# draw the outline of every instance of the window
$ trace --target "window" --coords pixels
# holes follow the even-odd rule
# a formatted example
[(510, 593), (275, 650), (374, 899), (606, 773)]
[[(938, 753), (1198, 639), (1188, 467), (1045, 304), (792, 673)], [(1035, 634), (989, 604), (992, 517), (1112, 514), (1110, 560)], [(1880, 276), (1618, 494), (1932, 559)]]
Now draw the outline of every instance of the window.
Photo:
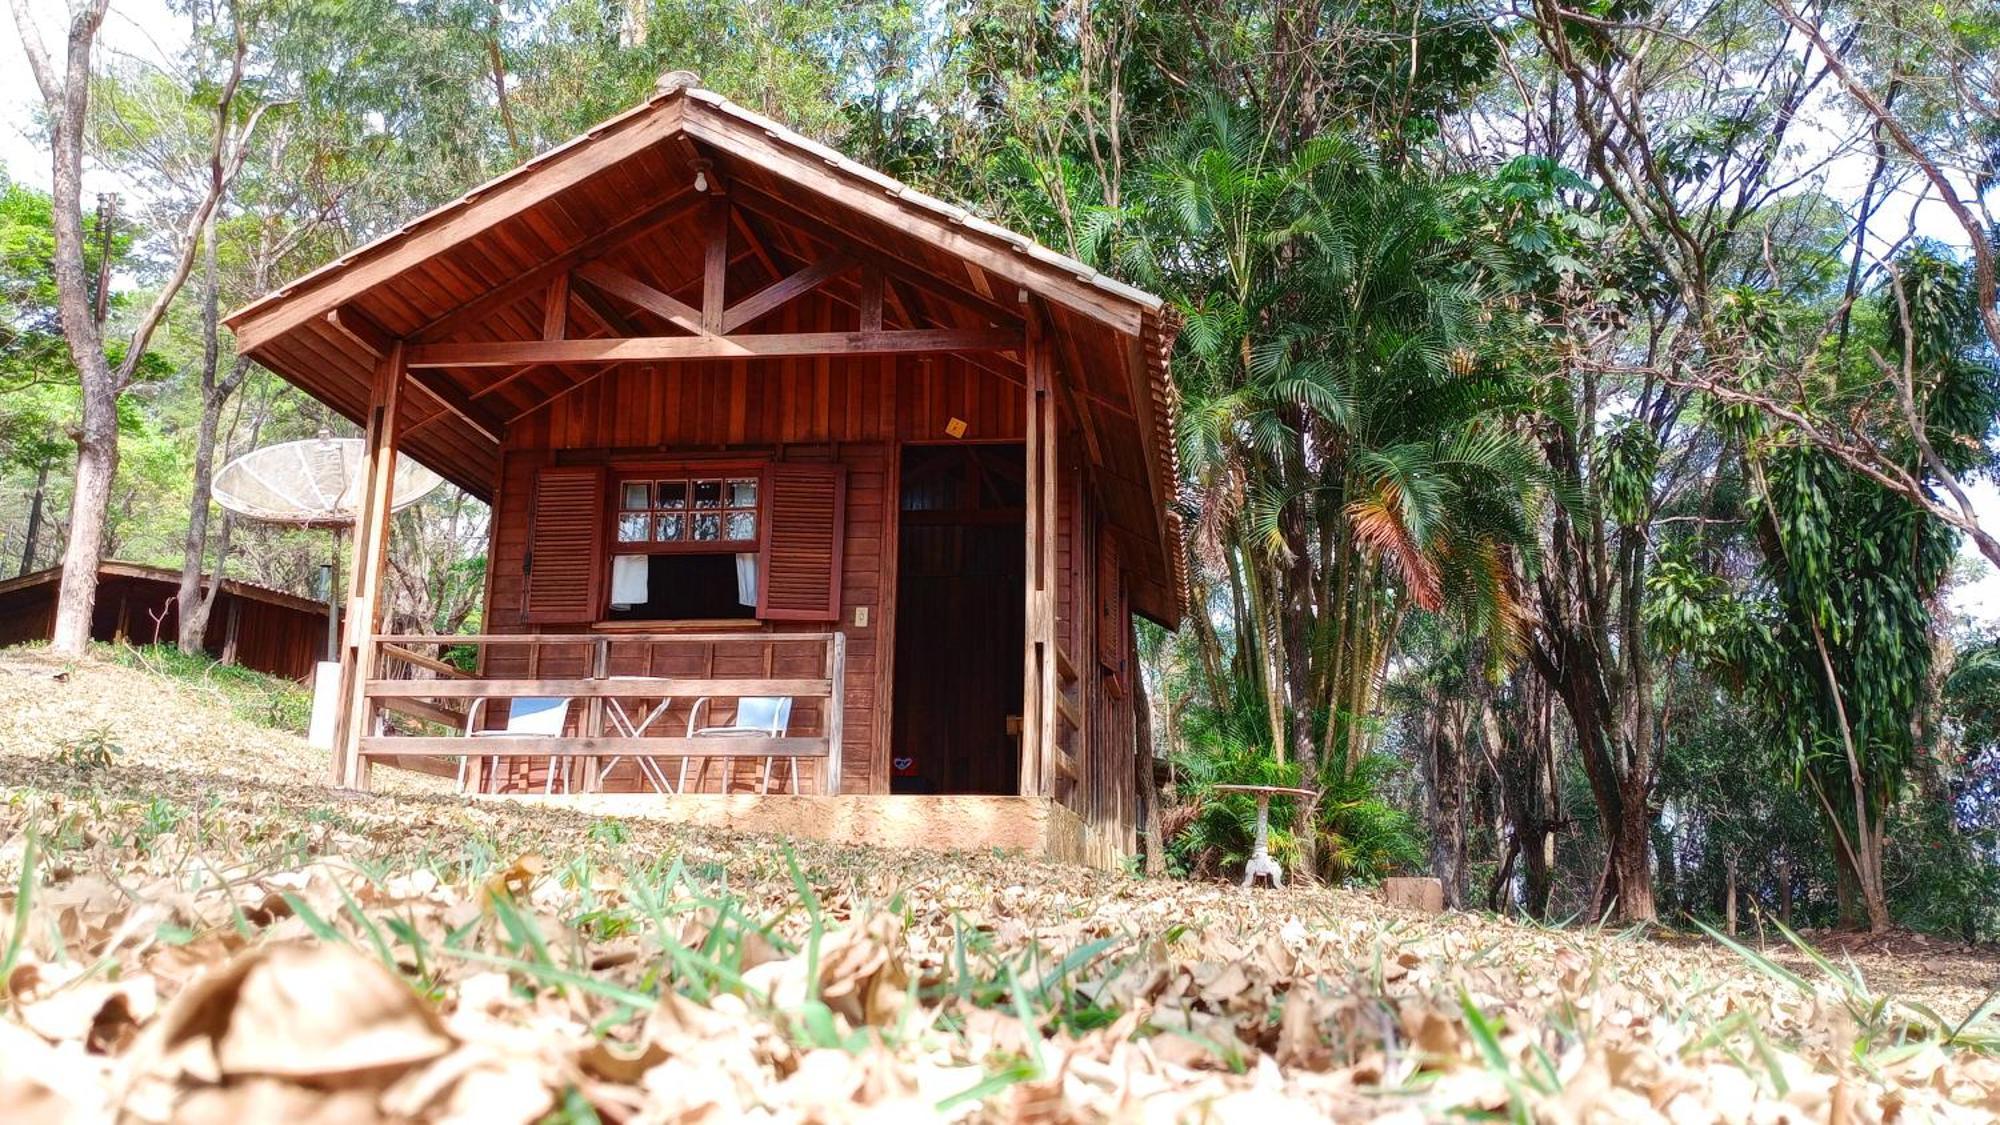
[(615, 481), (616, 512), (610, 561), (608, 615), (610, 620), (728, 620), (754, 617), (758, 600), (757, 552), (761, 532), (760, 476), (739, 472), (704, 476), (666, 472), (624, 475)]
[(703, 620), (737, 620), (754, 618), (756, 605), (755, 554), (665, 553), (614, 557), (613, 598), (607, 619), (642, 621)]
[(851, 530), (845, 518), (846, 466), (836, 461), (740, 461), (724, 465), (551, 465), (537, 471), (528, 520), (521, 609), (523, 620), (537, 624), (736, 619), (832, 622), (843, 613), (842, 556)]
[(619, 544), (700, 545), (755, 544), (758, 539), (758, 508), (759, 480), (755, 477), (713, 477), (705, 478), (624, 479), (619, 482), (619, 509), (616, 533)]

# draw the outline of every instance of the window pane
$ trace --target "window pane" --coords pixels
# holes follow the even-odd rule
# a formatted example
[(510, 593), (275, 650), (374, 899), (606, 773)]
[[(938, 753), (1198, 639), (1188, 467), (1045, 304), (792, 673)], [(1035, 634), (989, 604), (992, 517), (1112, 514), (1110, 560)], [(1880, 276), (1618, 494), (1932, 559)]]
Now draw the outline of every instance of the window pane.
[(650, 507), (650, 483), (645, 481), (628, 481), (623, 484), (621, 506), (625, 511), (642, 511)]
[(695, 508), (704, 509), (713, 509), (721, 506), (722, 482), (718, 480), (701, 480), (693, 482)]
[(721, 539), (721, 516), (713, 514), (701, 514), (694, 517), (694, 539), (698, 541), (712, 541)]
[(639, 514), (621, 514), (618, 521), (618, 542), (644, 542), (648, 536), (648, 516), (642, 513)]
[(750, 540), (756, 537), (756, 518), (753, 512), (730, 512), (727, 517), (727, 538), (734, 540)]
[(656, 540), (666, 542), (678, 541), (684, 538), (684, 515), (662, 515), (656, 516)]
[(757, 481), (753, 479), (738, 479), (729, 482), (729, 493), (728, 506), (732, 508), (754, 508), (757, 503)]
[(686, 507), (687, 481), (660, 481), (657, 485), (656, 493), (657, 507), (664, 509), (680, 509)]

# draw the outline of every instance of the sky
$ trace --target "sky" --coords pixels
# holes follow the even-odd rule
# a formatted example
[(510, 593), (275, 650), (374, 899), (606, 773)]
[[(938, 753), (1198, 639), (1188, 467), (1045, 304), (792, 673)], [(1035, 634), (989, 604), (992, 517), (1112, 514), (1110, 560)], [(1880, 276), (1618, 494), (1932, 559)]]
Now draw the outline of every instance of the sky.
[[(49, 184), (49, 159), (36, 125), (39, 94), (11, 18), (4, 17), (7, 27), (0, 35), (0, 161), (11, 178), (43, 188)], [(186, 32), (163, 0), (113, 0), (102, 34), (103, 49), (110, 54), (158, 66), (172, 66), (172, 58), (186, 43)], [(2000, 624), (2000, 572), (1968, 545), (1963, 548), (1961, 571), (1972, 577), (1952, 590), (1953, 611), (1979, 621)], [(26, 0), (41, 30), (41, 38), (59, 68), (67, 17), (65, 0)], [(1835, 196), (1855, 197), (1869, 170), (1865, 159), (1837, 159), (1826, 171), (1826, 188)], [(1919, 230), (1927, 235), (1962, 246), (1963, 240), (1941, 205), (1933, 201), (1917, 209)], [(1984, 526), (2000, 532), (2000, 488), (1991, 481), (1978, 481), (1969, 488)], [(86, 169), (86, 202), (98, 191), (131, 192), (132, 188), (99, 169)], [(1834, 143), (1833, 125), (1837, 113), (1804, 114), (1801, 120), (1829, 122), (1816, 127), (1821, 154)], [(1815, 148), (1810, 134), (1801, 148), (1808, 154)], [(1800, 155), (1796, 160), (1813, 161), (1812, 155)]]
[[(38, 126), (41, 97), (11, 12), (0, 12), (0, 161), (10, 178), (46, 189), (51, 177), (50, 158)], [(172, 57), (186, 45), (187, 33), (163, 0), (113, 0), (100, 35), (102, 52), (158, 66), (172, 66)], [(69, 10), (64, 0), (26, 0), (39, 28), (41, 41), (57, 71), (62, 69)], [(99, 190), (130, 191), (128, 187), (97, 171), (86, 169), (86, 202)]]

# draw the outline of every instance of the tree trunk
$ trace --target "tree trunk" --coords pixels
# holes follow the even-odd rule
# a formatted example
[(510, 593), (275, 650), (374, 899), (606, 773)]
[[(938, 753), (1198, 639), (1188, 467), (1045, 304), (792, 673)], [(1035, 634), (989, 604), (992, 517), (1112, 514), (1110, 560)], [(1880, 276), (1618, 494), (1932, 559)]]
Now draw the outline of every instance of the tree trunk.
[(197, 431), (193, 487), (189, 512), (189, 526), (184, 540), (183, 565), (176, 602), (180, 606), (178, 644), (182, 653), (196, 654), (202, 651), (213, 591), (220, 584), (224, 560), (218, 556), (209, 588), (210, 596), (203, 596), (202, 581), (206, 561), (214, 447), (221, 406), (212, 393), (204, 401)]
[[(108, 369), (95, 377), (85, 374), (82, 425), (77, 435), (78, 452), (74, 492), (70, 511), (68, 540), (64, 554), (51, 647), (58, 654), (81, 655), (89, 644), (109, 501), (119, 456), (115, 392)], [(94, 366), (107, 367), (99, 353)]]
[(1569, 714), (1605, 838), (1605, 859), (1592, 909), (1595, 918), (1629, 922), (1649, 922), (1657, 919), (1651, 859), (1649, 777), (1621, 771), (1614, 756), (1608, 704), (1611, 698), (1595, 656), (1585, 655), (1573, 637), (1558, 636), (1564, 650), (1559, 662), (1536, 661)]
[(1733, 938), (1738, 932), (1738, 866), (1736, 858), (1732, 855), (1725, 860), (1726, 873), (1725, 892), (1725, 907), (1726, 933)]
[(1539, 833), (1539, 838), (1524, 844), (1522, 849), (1525, 903), (1523, 908), (1531, 918), (1541, 921), (1548, 920), (1551, 895), (1555, 837), (1552, 831), (1544, 830)]
[(1778, 898), (1779, 921), (1788, 928), (1792, 926), (1793, 916), (1793, 899), (1792, 874), (1789, 859), (1781, 853), (1774, 862), (1774, 867)]
[[(1877, 933), (1887, 932), (1893, 924), (1888, 907), (1882, 864), (1882, 834), (1873, 825), (1862, 825), (1858, 829), (1854, 826), (1839, 826), (1829, 833), (1835, 837), (1831, 851), (1836, 871), (1836, 889), (1842, 928)], [(1843, 832), (1854, 845), (1853, 852), (1843, 842)]]
[(227, 552), (227, 522), (206, 592), (200, 583), (207, 560), (214, 461), (223, 408), (247, 372), (247, 362), (239, 358), (228, 378), (217, 379), (221, 362), (219, 268), (213, 218), (203, 231), (203, 327), (202, 406), (197, 428), (188, 527), (183, 546), (183, 565), (177, 595), (180, 651), (192, 655), (202, 652), (208, 622), (223, 576)]
[(1457, 708), (1435, 695), (1430, 699), (1429, 747), (1431, 854), (1431, 872), (1443, 885), (1445, 905), (1452, 910), (1464, 909), (1466, 895), (1466, 825), (1467, 783), (1463, 734)]
[(26, 575), (34, 569), (36, 550), (42, 524), (48, 477), (53, 456), (44, 456), (39, 466), (36, 482), (31, 498), (25, 527), (23, 548), (18, 575)]
[(51, 646), (59, 655), (82, 655), (89, 641), (108, 504), (118, 459), (117, 401), (120, 389), (106, 357), (90, 301), (90, 278), (86, 266), (81, 203), (83, 139), (87, 124), (91, 61), (95, 36), (108, 7), (108, 0), (94, 0), (73, 14), (66, 39), (65, 72), (58, 78), (41, 50), (24, 5), (16, 0), (16, 17), (50, 116), (52, 151), (51, 207), (54, 241), (53, 268), (61, 327), (82, 384), (81, 425), (73, 435), (78, 447), (75, 483)]
[(1515, 864), (1521, 850), (1519, 837), (1510, 835), (1507, 845), (1488, 888), (1487, 897), (1488, 910), (1497, 914), (1506, 912), (1502, 897), (1512, 880)]
[(1649, 815), (1643, 802), (1628, 802), (1623, 809), (1624, 816), (1607, 858), (1610, 875), (1603, 900), (1599, 904), (1599, 916), (1610, 915), (1623, 923), (1657, 921), (1658, 914), (1654, 891)]
[(1515, 860), (1521, 861), (1524, 887), (1522, 907), (1533, 919), (1545, 920), (1550, 895), (1554, 817), (1550, 789), (1552, 774), (1548, 693), (1539, 678), (1530, 670), (1515, 674), (1512, 702), (1507, 705), (1515, 736), (1507, 737), (1493, 692), (1480, 701), (1479, 726), (1494, 772), (1501, 811), (1510, 840), (1490, 899), (1496, 904), (1501, 884), (1511, 880)]
[[(191, 268), (203, 231), (242, 163), (244, 147), (228, 152), (234, 101), (247, 53), (246, 38), (237, 33), (230, 72), (217, 91), (207, 187), (188, 220), (172, 263), (127, 339), (120, 365), (115, 371), (107, 360), (100, 326), (92, 310), (90, 278), (86, 270), (81, 206), (83, 139), (87, 127), (93, 46), (110, 0), (91, 0), (73, 11), (66, 39), (65, 68), (59, 75), (44, 49), (26, 0), (12, 0), (16, 24), (49, 121), (52, 162), (51, 212), (54, 237), (53, 270), (63, 334), (83, 390), (76, 482), (51, 647), (60, 654), (79, 655), (88, 643), (107, 522), (107, 507), (118, 464), (117, 403)], [(246, 143), (265, 107), (258, 108), (244, 120), (237, 138)]]
[(1865, 927), (1865, 910), (1860, 906), (1861, 896), (1858, 879), (1853, 866), (1842, 850), (1836, 847), (1833, 855), (1835, 870), (1835, 889), (1838, 912), (1838, 927), (1845, 930), (1859, 930)]

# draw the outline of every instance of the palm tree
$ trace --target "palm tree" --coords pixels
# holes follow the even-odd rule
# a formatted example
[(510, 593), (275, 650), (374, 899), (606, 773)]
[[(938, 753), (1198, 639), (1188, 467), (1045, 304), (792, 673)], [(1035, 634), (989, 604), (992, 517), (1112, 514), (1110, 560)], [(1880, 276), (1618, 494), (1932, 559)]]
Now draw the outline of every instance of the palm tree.
[(1410, 612), (1432, 613), (1485, 640), (1497, 663), (1518, 649), (1521, 618), (1514, 575), (1533, 560), (1537, 509), (1548, 489), (1537, 453), (1513, 422), (1527, 408), (1524, 386), (1483, 353), (1496, 307), (1489, 290), (1494, 267), (1471, 253), (1446, 185), (1404, 169), (1388, 170), (1344, 137), (1322, 136), (1285, 151), (1244, 112), (1218, 102), (1169, 141), (1142, 169), (1124, 207), (1087, 224), (1117, 267), (1175, 301), (1185, 320), (1175, 366), (1185, 405), (1180, 443), (1190, 487), (1198, 604), (1227, 607), (1234, 673), (1256, 688), (1274, 750), (1324, 787), (1362, 763), (1383, 668), (1400, 624)]

